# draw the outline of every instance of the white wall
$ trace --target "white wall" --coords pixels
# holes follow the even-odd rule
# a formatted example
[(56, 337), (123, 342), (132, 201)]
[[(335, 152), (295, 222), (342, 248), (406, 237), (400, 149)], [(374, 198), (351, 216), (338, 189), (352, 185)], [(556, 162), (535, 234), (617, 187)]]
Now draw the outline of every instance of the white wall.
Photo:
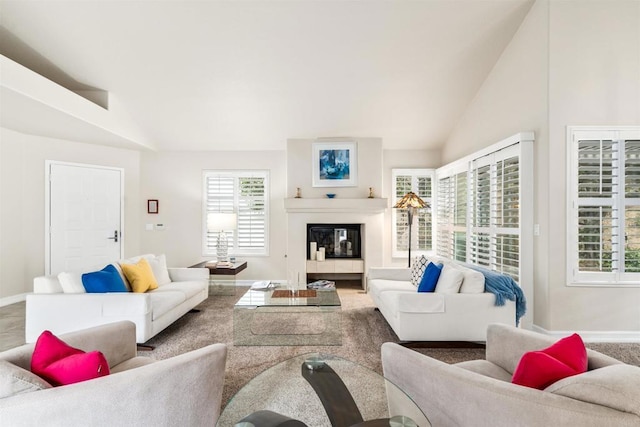
[(443, 149), (443, 163), (448, 162), (520, 131), (535, 131), (535, 223), (540, 225), (540, 236), (536, 237), (534, 256), (535, 325), (551, 331), (640, 331), (640, 289), (567, 287), (565, 245), (566, 237), (566, 149), (565, 132), (568, 125), (640, 124), (640, 36), (638, 24), (640, 16), (640, 2), (629, 0), (611, 2), (605, 0), (587, 1), (537, 0), (518, 31), (465, 113)]
[[(144, 253), (166, 253), (168, 265), (172, 267), (186, 267), (211, 258), (202, 255), (202, 223), (203, 170), (214, 169), (227, 169), (234, 170), (251, 169), (270, 170), (270, 216), (269, 229), (270, 237), (269, 256), (237, 257), (248, 262), (248, 267), (237, 278), (241, 280), (274, 279), (286, 279), (286, 216), (284, 210), (286, 163), (284, 151), (245, 151), (241, 152), (227, 151), (213, 151), (211, 152), (146, 152), (141, 155), (141, 193), (137, 208), (142, 218), (139, 229), (141, 236), (141, 248)], [(146, 199), (159, 199), (159, 214), (155, 215), (146, 214)], [(147, 223), (163, 223), (167, 228), (162, 231), (144, 231)]]
[(45, 160), (53, 160), (124, 168), (125, 184), (125, 199), (124, 246), (125, 256), (138, 254), (139, 250), (139, 211), (132, 205), (139, 200), (139, 152), (22, 134), (5, 128), (0, 128), (0, 193), (2, 201), (0, 207), (0, 304), (12, 302), (21, 295), (32, 291), (33, 277), (44, 274), (45, 174)]
[(548, 194), (549, 218), (549, 255), (550, 328), (556, 330), (603, 330), (640, 331), (640, 288), (603, 288), (567, 287), (566, 266), (566, 125), (640, 125), (640, 2), (636, 0), (598, 1), (552, 1), (550, 10), (549, 93), (549, 179), (551, 183)]
[(312, 183), (312, 144), (317, 141), (313, 139), (288, 139), (287, 144), (287, 197), (295, 197), (297, 187), (301, 188), (303, 198), (322, 198), (327, 193), (335, 193), (337, 198), (366, 198), (370, 187), (372, 187), (375, 193), (380, 194), (382, 183), (382, 140), (378, 138), (321, 138), (320, 142), (355, 142), (357, 147), (358, 173), (357, 186), (351, 187), (331, 187), (313, 188)]

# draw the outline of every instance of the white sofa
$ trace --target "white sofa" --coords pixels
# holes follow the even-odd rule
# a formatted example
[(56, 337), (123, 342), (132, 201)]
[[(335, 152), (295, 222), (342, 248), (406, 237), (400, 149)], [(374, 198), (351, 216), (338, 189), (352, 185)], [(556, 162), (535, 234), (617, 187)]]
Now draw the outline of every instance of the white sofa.
[[(136, 342), (141, 343), (146, 342), (203, 301), (208, 297), (208, 288), (209, 270), (205, 268), (166, 268), (166, 262), (164, 268), (169, 277), (164, 281), (159, 280), (159, 288), (144, 293), (124, 292), (102, 293), (70, 293), (64, 291), (58, 276), (42, 276), (34, 278), (34, 292), (26, 296), (26, 312), (25, 339), (27, 343), (35, 342), (40, 334), (46, 329), (55, 334), (61, 334), (117, 321), (128, 320), (136, 324)], [(137, 262), (141, 257), (152, 259), (153, 255), (141, 255), (141, 256), (119, 261), (113, 264)]]
[(514, 301), (507, 300), (503, 306), (495, 306), (496, 296), (491, 292), (466, 293), (417, 292), (417, 288), (411, 282), (411, 268), (369, 268), (367, 278), (367, 289), (376, 306), (401, 341), (485, 341), (488, 324), (499, 323), (516, 326), (516, 305)]

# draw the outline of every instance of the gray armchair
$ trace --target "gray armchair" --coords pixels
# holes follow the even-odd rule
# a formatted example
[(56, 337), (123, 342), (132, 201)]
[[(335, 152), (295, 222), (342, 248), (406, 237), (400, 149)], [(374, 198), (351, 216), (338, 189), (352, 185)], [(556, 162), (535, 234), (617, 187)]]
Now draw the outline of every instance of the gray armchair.
[[(161, 361), (137, 356), (135, 324), (128, 321), (122, 321), (61, 335), (61, 339), (72, 346), (86, 351), (99, 350), (104, 354), (110, 366), (111, 375), (70, 385), (22, 393), (0, 399), (0, 424), (15, 426), (184, 426), (214, 426), (220, 413), (227, 349), (224, 344), (215, 344)], [(34, 344), (27, 344), (1, 353), (0, 358), (29, 371)]]
[(623, 364), (615, 359), (588, 349), (588, 372), (560, 380), (543, 390), (539, 390), (512, 384), (511, 377), (521, 357), (525, 352), (542, 349), (554, 343), (556, 339), (540, 334), (506, 325), (492, 324), (487, 329), (486, 360), (477, 360), (450, 365), (393, 343), (385, 343), (382, 347), (382, 360), (384, 376), (405, 391), (423, 411), (434, 427), (465, 426), (524, 426), (528, 427), (545, 426), (617, 426), (640, 426), (640, 367)]

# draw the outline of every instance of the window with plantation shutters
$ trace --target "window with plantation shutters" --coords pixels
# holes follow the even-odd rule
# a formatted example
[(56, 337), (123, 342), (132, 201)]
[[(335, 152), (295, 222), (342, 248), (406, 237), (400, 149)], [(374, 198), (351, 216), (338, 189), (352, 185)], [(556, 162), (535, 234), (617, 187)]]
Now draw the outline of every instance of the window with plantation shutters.
[[(437, 254), (449, 258), (477, 265), (509, 275), (517, 282), (521, 281), (522, 237), (522, 173), (521, 166), (523, 145), (516, 137), (509, 145), (511, 139), (485, 150), (482, 155), (477, 154), (443, 167), (436, 171), (437, 187)], [(532, 159), (528, 158), (527, 169), (532, 171)], [(532, 222), (532, 217), (528, 216), (526, 222)], [(531, 148), (527, 140), (526, 151)]]
[(229, 243), (229, 253), (233, 255), (268, 255), (268, 171), (204, 171), (204, 177), (203, 254), (208, 255), (215, 255), (218, 232), (208, 232), (206, 224), (207, 213), (237, 213), (237, 230), (226, 231)]
[(468, 254), (470, 262), (511, 276), (514, 280), (519, 281), (520, 277), (520, 162), (519, 147), (511, 146), (474, 160), (470, 174), (471, 182), (471, 198), (472, 202), (470, 242)]
[(640, 281), (640, 127), (610, 128), (594, 128), (570, 127), (569, 132), (569, 166), (570, 174), (569, 191), (568, 257), (570, 264), (571, 284), (622, 285), (638, 285)]
[[(393, 197), (392, 206), (406, 194), (411, 191), (415, 193), (430, 206), (432, 206), (433, 169), (392, 169)], [(433, 221), (431, 208), (418, 210), (414, 218), (412, 229), (412, 254), (429, 251), (432, 249), (432, 231)], [(407, 211), (402, 209), (392, 209), (392, 222), (393, 226), (392, 239), (392, 257), (407, 257), (409, 232)]]
[(438, 180), (437, 201), (437, 222), (438, 226), (437, 251), (440, 255), (460, 261), (466, 261), (467, 239), (467, 207), (468, 203), (467, 184), (467, 171), (441, 177)]

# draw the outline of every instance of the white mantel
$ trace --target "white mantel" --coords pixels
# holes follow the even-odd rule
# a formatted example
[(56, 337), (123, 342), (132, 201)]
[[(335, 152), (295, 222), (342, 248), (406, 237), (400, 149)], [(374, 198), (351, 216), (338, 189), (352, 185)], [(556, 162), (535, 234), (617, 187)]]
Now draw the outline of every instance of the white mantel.
[(326, 198), (287, 198), (283, 200), (285, 209), (288, 213), (295, 213), (330, 212), (337, 213), (342, 212), (365, 213), (381, 213), (388, 208), (388, 199), (384, 198), (360, 198), (354, 199), (336, 198), (332, 199)]

